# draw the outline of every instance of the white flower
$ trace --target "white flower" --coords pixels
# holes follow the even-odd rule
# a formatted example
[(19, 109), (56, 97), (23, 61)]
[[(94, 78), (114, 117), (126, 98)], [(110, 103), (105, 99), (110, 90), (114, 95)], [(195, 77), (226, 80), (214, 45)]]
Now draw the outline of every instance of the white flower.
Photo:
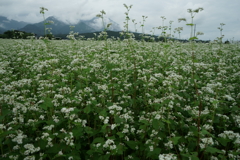
[(115, 124), (111, 124), (111, 130), (112, 130), (118, 125)]
[(152, 152), (154, 148), (152, 147), (154, 146), (149, 146), (150, 151)]
[(58, 155), (63, 155), (62, 149), (61, 151), (59, 151)]
[(106, 117), (106, 118), (103, 123), (106, 124), (109, 122), (109, 117)]
[(160, 154), (159, 156), (159, 160), (177, 160), (177, 156), (173, 154), (169, 153), (170, 154)]

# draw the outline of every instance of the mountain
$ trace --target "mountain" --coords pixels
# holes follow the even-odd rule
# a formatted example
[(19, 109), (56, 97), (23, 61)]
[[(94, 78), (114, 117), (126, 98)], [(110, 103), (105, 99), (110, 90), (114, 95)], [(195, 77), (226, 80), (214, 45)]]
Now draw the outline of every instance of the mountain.
[[(53, 16), (46, 18), (46, 22), (51, 21), (55, 22), (52, 24), (46, 25), (46, 28), (51, 28), (51, 33), (54, 35), (60, 35), (69, 34), (70, 30), (70, 26), (75, 26), (73, 29), (74, 32), (78, 32), (79, 34), (86, 33), (96, 32), (102, 30), (103, 30), (101, 19), (96, 17), (90, 20), (84, 20), (86, 21), (79, 20), (79, 22), (75, 24), (69, 24), (62, 21), (58, 19)], [(41, 21), (41, 22), (33, 24), (30, 24), (20, 29), (22, 31), (29, 32), (37, 34), (37, 36), (44, 35), (44, 21)], [(106, 19), (106, 21), (113, 24), (109, 29), (110, 30), (115, 31), (119, 31), (121, 30), (118, 24), (115, 22), (109, 19)], [(47, 33), (48, 35), (48, 30)]]
[(28, 23), (20, 21), (21, 22), (14, 20), (10, 20), (7, 18), (3, 16), (0, 16), (0, 33), (3, 29), (4, 31), (9, 30), (17, 30), (27, 25)]
[(37, 35), (43, 35), (44, 34), (44, 30), (42, 26), (41, 28), (34, 24), (29, 24), (24, 27), (20, 29), (19, 30), (19, 31), (23, 31), (29, 33), (33, 33)]
[[(90, 20), (85, 20), (84, 23), (85, 23), (89, 26), (93, 28), (97, 31), (102, 31), (104, 28), (103, 29), (102, 19), (97, 17), (95, 17)], [(111, 25), (108, 30), (115, 31), (121, 31), (121, 29), (119, 25), (120, 24), (118, 24), (109, 18), (105, 18), (104, 21), (105, 28), (106, 26), (107, 24), (111, 23)]]
[[(46, 19), (46, 22), (51, 21), (55, 22), (52, 24), (46, 25), (46, 28), (51, 28), (51, 33), (54, 35), (58, 35), (69, 34), (70, 30), (70, 26), (75, 26), (73, 30), (74, 32), (78, 32), (79, 34), (84, 33), (89, 33), (94, 32), (101, 31), (105, 28), (103, 28), (102, 19), (96, 17), (89, 20), (79, 20), (78, 23), (74, 24), (70, 24), (62, 21), (58, 19), (53, 16), (51, 16)], [(38, 22), (39, 23), (30, 24), (25, 22), (21, 22), (14, 20), (10, 20), (5, 17), (1, 16), (0, 17), (0, 34), (8, 30), (12, 30), (12, 29), (36, 34), (38, 36), (42, 36), (45, 34), (44, 31), (44, 21)], [(120, 31), (121, 29), (117, 23), (108, 18), (104, 18), (105, 27), (108, 23), (112, 23), (108, 30), (115, 31)], [(46, 31), (46, 35), (50, 32)]]
[(3, 34), (6, 30), (0, 27), (0, 34)]

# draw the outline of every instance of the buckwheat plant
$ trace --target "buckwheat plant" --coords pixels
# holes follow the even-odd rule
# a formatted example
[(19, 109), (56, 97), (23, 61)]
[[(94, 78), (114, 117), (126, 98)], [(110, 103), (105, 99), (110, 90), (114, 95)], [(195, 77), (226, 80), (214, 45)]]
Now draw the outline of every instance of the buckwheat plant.
[(187, 12), (190, 13), (191, 17), (191, 21), (189, 24), (186, 19), (187, 18), (179, 18), (178, 20), (179, 22), (184, 21), (186, 21), (186, 25), (191, 26), (190, 39), (191, 40), (195, 39), (193, 36), (193, 28), (194, 24), (193, 20), (197, 12), (198, 13), (201, 11), (203, 11), (203, 8), (201, 7), (198, 8), (193, 10), (194, 9), (187, 9)]
[(103, 10), (99, 12), (101, 13), (99, 14), (97, 14), (96, 17), (98, 17), (102, 19), (103, 30), (106, 31), (106, 27), (104, 21), (104, 15), (107, 13)]
[(179, 40), (181, 37), (180, 36), (182, 29), (183, 31), (183, 27), (178, 27), (173, 30), (177, 32), (179, 36), (178, 35)]
[(162, 23), (161, 30), (162, 30), (161, 35), (164, 36), (166, 32), (165, 31), (164, 22), (166, 19), (166, 17), (164, 16), (159, 17), (162, 19)]
[(168, 26), (169, 32), (169, 37), (173, 37), (172, 32), (172, 25), (173, 21), (169, 21), (169, 28)]
[[(126, 17), (125, 20), (124, 24), (125, 32), (128, 33), (129, 31), (129, 19), (130, 21), (129, 14), (130, 10), (132, 7), (132, 5), (128, 6), (125, 4), (123, 4), (124, 6), (127, 10), (127, 12), (125, 12)], [(134, 22), (134, 21), (133, 20), (133, 22)]]
[(142, 42), (144, 42), (144, 34), (145, 34), (144, 30), (144, 26), (145, 22), (148, 17), (149, 16), (144, 16), (143, 14), (142, 18), (142, 22), (139, 23), (141, 24), (140, 27), (142, 28), (142, 32), (141, 37)]
[(76, 36), (80, 34), (78, 32), (74, 32), (74, 30), (75, 26), (68, 26), (70, 27), (70, 31), (68, 35), (67, 34), (67, 38), (71, 40), (73, 43), (76, 39)]
[(134, 31), (137, 32), (136, 26), (137, 24), (135, 21), (135, 19), (132, 19), (132, 21), (134, 25)]
[(43, 16), (44, 24), (44, 36), (46, 36), (46, 25), (49, 25), (51, 23), (46, 22), (45, 15), (45, 11), (48, 11), (48, 9), (43, 7), (40, 7), (40, 14), (44, 15)]
[(225, 24), (224, 23), (220, 23), (220, 27), (218, 27), (218, 28), (220, 32), (220, 37), (217, 37), (218, 41), (218, 43), (220, 43), (221, 45), (222, 41), (222, 40), (224, 36), (222, 33), (223, 29), (223, 27)]

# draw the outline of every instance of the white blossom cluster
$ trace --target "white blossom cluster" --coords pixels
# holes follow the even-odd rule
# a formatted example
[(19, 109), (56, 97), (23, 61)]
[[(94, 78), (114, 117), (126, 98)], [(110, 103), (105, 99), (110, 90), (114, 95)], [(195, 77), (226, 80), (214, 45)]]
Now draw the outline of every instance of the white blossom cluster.
[(239, 133), (235, 133), (232, 131), (225, 131), (217, 136), (220, 136), (218, 137), (227, 138), (235, 141), (233, 142), (238, 145), (240, 145), (240, 134)]
[[(228, 158), (237, 158), (234, 148), (239, 148), (240, 140), (238, 131), (240, 126), (239, 105), (239, 46), (231, 45), (205, 44), (172, 42), (166, 42), (150, 43), (128, 39), (123, 41), (110, 39), (102, 41), (89, 40), (85, 41), (77, 40), (77, 33), (71, 32), (68, 37), (72, 41), (12, 40), (7, 41), (0, 39), (0, 113), (1, 117), (0, 130), (3, 146), (2, 157), (12, 159), (43, 159), (47, 157), (48, 150), (53, 151), (58, 145), (66, 148), (59, 148), (54, 155), (63, 156), (68, 152), (76, 153), (80, 143), (90, 149), (89, 160), (96, 152), (100, 154), (115, 155), (124, 152), (117, 146), (122, 146), (128, 155), (122, 158), (134, 159), (134, 156), (139, 155), (140, 146), (144, 145), (145, 149), (143, 155), (152, 155), (161, 145), (161, 152), (152, 159), (177, 159), (176, 149), (189, 155), (189, 149), (186, 143), (193, 138), (200, 138), (199, 146), (201, 150), (209, 146), (219, 147), (218, 137), (228, 139), (231, 148), (228, 153)], [(94, 139), (103, 138), (108, 139), (100, 142), (93, 143)], [(210, 158), (215, 159), (219, 158), (217, 154), (212, 154)], [(107, 32), (103, 32), (99, 37), (105, 38)], [(69, 159), (74, 159), (74, 155), (67, 155)], [(137, 153), (129, 155), (129, 150)], [(227, 152), (223, 148), (221, 152)], [(199, 133), (200, 137), (195, 136)]]
[(177, 156), (173, 154), (169, 153), (170, 154), (160, 154), (159, 156), (159, 160), (177, 160)]

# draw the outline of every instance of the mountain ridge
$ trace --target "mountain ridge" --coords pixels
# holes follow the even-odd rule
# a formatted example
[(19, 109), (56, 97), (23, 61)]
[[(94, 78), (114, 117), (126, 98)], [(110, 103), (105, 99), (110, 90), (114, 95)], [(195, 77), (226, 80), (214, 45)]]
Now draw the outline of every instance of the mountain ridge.
[[(87, 20), (79, 20), (78, 23), (74, 24), (67, 23), (53, 16), (49, 16), (45, 21), (48, 22), (48, 21), (52, 21), (55, 23), (47, 25), (46, 24), (46, 28), (51, 28), (50, 32), (54, 35), (61, 34), (68, 34), (70, 31), (70, 26), (75, 26), (73, 30), (75, 32), (82, 33), (86, 33), (100, 31), (104, 29), (102, 25), (102, 20), (99, 18), (95, 17), (91, 19)], [(42, 36), (45, 34), (44, 29), (44, 21), (42, 21), (35, 23), (20, 22), (15, 20), (10, 20), (3, 16), (0, 16), (0, 34), (8, 30), (17, 30), (26, 32), (33, 33), (38, 36)], [(112, 23), (112, 24), (109, 28), (109, 30), (116, 31), (120, 31), (121, 29), (119, 26), (119, 24), (113, 21), (109, 18), (105, 18), (104, 20), (106, 24), (108, 23)], [(47, 34), (50, 33), (47, 30)], [(8, 24), (10, 23), (11, 25)]]

